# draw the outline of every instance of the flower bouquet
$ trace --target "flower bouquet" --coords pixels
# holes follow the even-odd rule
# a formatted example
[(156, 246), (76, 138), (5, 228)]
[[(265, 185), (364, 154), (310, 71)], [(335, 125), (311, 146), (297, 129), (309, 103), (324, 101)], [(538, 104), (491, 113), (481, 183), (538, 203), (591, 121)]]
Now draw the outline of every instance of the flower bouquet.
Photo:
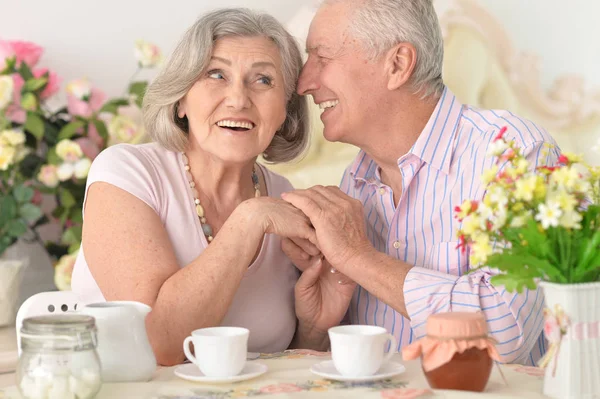
[[(67, 256), (57, 264), (71, 266), (57, 268), (55, 282), (60, 289), (69, 289), (72, 264), (81, 242), (82, 222), (82, 209), (87, 175), (93, 159), (106, 147), (118, 143), (137, 143), (144, 140), (140, 108), (148, 81), (131, 79), (124, 96), (110, 99), (87, 79), (77, 79), (66, 84), (66, 106), (51, 110), (47, 103), (60, 89), (61, 79), (53, 72), (37, 66), (44, 49), (34, 43), (0, 40), (0, 191), (2, 195), (0, 202), (0, 255), (20, 238), (42, 241), (37, 228), (48, 223), (59, 225), (61, 233), (57, 239), (43, 242), (50, 255), (56, 259)], [(156, 67), (162, 61), (162, 54), (156, 46), (139, 40), (134, 48), (138, 63), (138, 70)]]
[(543, 287), (546, 302), (545, 319), (545, 334), (551, 345), (540, 365), (547, 368), (544, 389), (545, 394), (558, 397), (585, 397), (593, 392), (600, 392), (600, 381), (593, 371), (600, 357), (600, 226), (600, 168), (586, 165), (580, 156), (569, 154), (561, 155), (556, 166), (533, 168), (515, 144), (503, 139), (507, 128), (503, 128), (490, 146), (489, 155), (496, 157), (496, 163), (482, 175), (487, 188), (484, 199), (480, 202), (467, 200), (455, 209), (457, 219), (462, 223), (458, 235), (463, 250), (469, 250), (470, 262), (478, 268), (489, 267), (500, 271), (492, 279), (493, 284), (502, 285), (509, 291), (522, 292), (524, 288), (535, 290), (539, 284)]

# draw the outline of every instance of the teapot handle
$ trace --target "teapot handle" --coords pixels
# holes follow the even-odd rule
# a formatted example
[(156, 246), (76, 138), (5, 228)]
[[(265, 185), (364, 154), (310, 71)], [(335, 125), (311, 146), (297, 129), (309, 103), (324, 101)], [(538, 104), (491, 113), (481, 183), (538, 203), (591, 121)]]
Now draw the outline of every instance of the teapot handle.
[(187, 336), (189, 337), (186, 337), (183, 343), (183, 349), (187, 359), (191, 361), (191, 362), (195, 364), (197, 363), (197, 359), (191, 353), (189, 345), (193, 338), (192, 336)]

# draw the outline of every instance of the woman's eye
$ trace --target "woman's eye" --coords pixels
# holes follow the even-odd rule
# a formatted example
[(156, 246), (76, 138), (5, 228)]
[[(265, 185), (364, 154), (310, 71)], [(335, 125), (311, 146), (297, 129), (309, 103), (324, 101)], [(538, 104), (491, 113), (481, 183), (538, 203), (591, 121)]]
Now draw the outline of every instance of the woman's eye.
[(269, 85), (269, 87), (272, 83), (272, 79), (270, 77), (264, 76), (260, 76), (257, 81), (262, 84)]
[(209, 78), (214, 79), (224, 79), (223, 73), (220, 71), (209, 71), (207, 75), (208, 75)]

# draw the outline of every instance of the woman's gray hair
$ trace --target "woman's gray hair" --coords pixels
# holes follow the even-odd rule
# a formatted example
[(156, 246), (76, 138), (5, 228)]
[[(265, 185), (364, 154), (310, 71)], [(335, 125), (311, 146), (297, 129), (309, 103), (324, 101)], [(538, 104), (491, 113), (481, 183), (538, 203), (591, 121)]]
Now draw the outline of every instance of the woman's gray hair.
[(296, 41), (274, 17), (266, 14), (260, 14), (244, 8), (232, 8), (213, 11), (199, 18), (187, 31), (154, 81), (149, 86), (143, 100), (144, 123), (146, 130), (152, 139), (171, 151), (184, 151), (188, 141), (189, 127), (187, 117), (179, 118), (177, 114), (177, 103), (184, 97), (208, 66), (216, 42), (223, 37), (265, 37), (273, 41), (278, 48), (282, 63), (282, 71), (287, 101), (287, 116), (282, 128), (277, 131), (272, 141), (263, 154), (267, 162), (274, 163), (290, 161), (302, 154), (307, 147), (309, 141), (307, 100), (296, 93), (297, 80), (302, 67), (302, 56)]
[[(361, 40), (370, 59), (375, 59), (381, 56), (398, 43), (405, 42), (412, 44), (415, 48), (417, 53), (417, 59), (411, 82), (415, 93), (421, 94), (423, 98), (434, 95), (440, 96), (444, 89), (444, 84), (442, 79), (443, 57), (444, 52), (442, 35), (440, 26), (432, 0), (355, 0), (356, 6), (350, 24), (351, 31), (357, 39)], [(348, 0), (324, 0), (324, 4)]]

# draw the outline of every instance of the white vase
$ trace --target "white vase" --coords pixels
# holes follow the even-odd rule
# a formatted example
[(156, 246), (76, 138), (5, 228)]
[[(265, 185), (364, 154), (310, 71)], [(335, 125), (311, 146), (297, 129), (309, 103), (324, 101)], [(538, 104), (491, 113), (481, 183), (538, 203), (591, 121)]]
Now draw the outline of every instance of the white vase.
[(543, 394), (555, 398), (591, 399), (600, 397), (600, 282), (577, 284), (559, 284), (543, 282), (539, 284), (543, 288), (546, 309), (554, 314), (558, 305), (569, 319), (569, 323), (566, 329), (566, 333), (560, 341), (556, 355), (550, 361), (545, 371)]
[(19, 298), (21, 282), (27, 262), (26, 258), (20, 259), (11, 257), (10, 248), (0, 258), (0, 327), (14, 325), (17, 308), (19, 305)]

